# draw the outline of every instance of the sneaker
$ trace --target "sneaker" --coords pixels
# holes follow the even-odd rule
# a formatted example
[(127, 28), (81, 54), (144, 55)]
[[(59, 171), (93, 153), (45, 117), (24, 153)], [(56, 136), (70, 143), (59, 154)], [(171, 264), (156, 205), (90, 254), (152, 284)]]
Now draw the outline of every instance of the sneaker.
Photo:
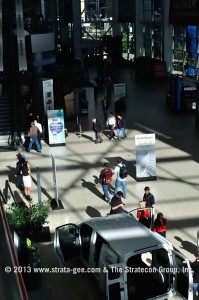
[(33, 198), (29, 195), (26, 195), (25, 197), (27, 201), (31, 201), (32, 199)]

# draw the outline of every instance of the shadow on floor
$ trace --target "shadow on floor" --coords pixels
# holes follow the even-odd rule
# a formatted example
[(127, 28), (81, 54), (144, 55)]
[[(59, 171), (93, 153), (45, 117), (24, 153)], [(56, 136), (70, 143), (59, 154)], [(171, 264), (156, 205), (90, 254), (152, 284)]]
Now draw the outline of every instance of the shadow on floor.
[(97, 217), (101, 217), (101, 213), (96, 209), (90, 206), (87, 206), (86, 211), (87, 214), (92, 218)]
[(194, 255), (195, 256), (197, 256), (197, 246), (192, 243), (191, 242), (182, 240), (180, 237), (176, 236), (174, 236), (175, 239), (181, 243), (181, 244), (180, 248), (185, 250)]
[(97, 188), (96, 189), (96, 184), (91, 182), (86, 181), (85, 179), (81, 179), (82, 183), (82, 187), (87, 188), (89, 190), (98, 197), (102, 199), (103, 198), (102, 195), (103, 197), (102, 192), (101, 194)]

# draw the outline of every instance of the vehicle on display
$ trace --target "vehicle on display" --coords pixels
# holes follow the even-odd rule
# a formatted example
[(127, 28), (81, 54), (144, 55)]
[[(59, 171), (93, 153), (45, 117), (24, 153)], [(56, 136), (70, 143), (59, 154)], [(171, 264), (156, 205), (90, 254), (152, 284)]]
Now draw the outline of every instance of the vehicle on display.
[(165, 299), (175, 297), (176, 293), (179, 299), (184, 299), (193, 300), (192, 282), (192, 273), (189, 261), (185, 256), (178, 252), (174, 251), (173, 247), (169, 241), (157, 233), (153, 232), (143, 225), (130, 215), (124, 213), (119, 214), (93, 218), (79, 222), (76, 224), (67, 224), (57, 227), (55, 231), (54, 244), (55, 252), (60, 262), (61, 266), (65, 266), (71, 261), (76, 258), (80, 258), (86, 270), (93, 270), (93, 274), (97, 279), (102, 290), (107, 300), (124, 300)]

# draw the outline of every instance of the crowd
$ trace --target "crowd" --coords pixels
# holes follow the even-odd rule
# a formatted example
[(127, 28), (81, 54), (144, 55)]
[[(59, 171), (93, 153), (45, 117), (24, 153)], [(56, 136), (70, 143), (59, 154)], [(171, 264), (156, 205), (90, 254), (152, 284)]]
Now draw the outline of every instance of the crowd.
[[(124, 208), (125, 204), (123, 199), (127, 199), (127, 193), (126, 182), (128, 174), (127, 167), (119, 157), (113, 171), (110, 167), (109, 163), (105, 162), (102, 170), (100, 171), (99, 178), (101, 182), (103, 194), (103, 199), (110, 204), (110, 215), (121, 213), (128, 213)], [(162, 212), (158, 212), (156, 218), (154, 219), (155, 196), (150, 192), (150, 187), (146, 186), (144, 189), (144, 194), (141, 202), (144, 203), (137, 212), (138, 221), (156, 233), (166, 238), (167, 225), (167, 221)], [(17, 177), (18, 187), (23, 193), (26, 200), (31, 201), (32, 199), (30, 194), (31, 184), (31, 171), (29, 162), (27, 161), (25, 153), (20, 152), (16, 155), (18, 160), (16, 164), (15, 175)], [(115, 139), (120, 140), (121, 131), (123, 136), (127, 137), (125, 129), (126, 121), (119, 113), (116, 118), (113, 113), (108, 111), (108, 103), (105, 96), (101, 103), (103, 110), (104, 118), (109, 129), (109, 140)], [(37, 152), (41, 153), (42, 145), (41, 146), (42, 125), (35, 120), (31, 125), (29, 132), (29, 140), (26, 149), (29, 153), (34, 143), (35, 144)], [(191, 265), (193, 272), (193, 283), (194, 299), (198, 299), (197, 296), (199, 292), (199, 257), (197, 256), (195, 261), (191, 263)], [(93, 130), (95, 134), (95, 143), (102, 143), (103, 127), (101, 123), (97, 118), (92, 118)], [(115, 182), (114, 187), (112, 184), (113, 178), (115, 175)], [(117, 128), (117, 133), (114, 132)]]

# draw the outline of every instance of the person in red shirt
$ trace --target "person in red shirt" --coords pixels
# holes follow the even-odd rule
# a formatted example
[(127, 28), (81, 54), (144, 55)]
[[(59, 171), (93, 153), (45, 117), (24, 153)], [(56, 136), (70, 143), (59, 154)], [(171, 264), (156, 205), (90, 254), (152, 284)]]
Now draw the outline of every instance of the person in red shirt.
[(157, 232), (161, 235), (165, 237), (166, 237), (167, 221), (168, 220), (164, 218), (162, 213), (160, 211), (157, 215), (156, 219), (155, 219), (153, 228), (153, 232)]

